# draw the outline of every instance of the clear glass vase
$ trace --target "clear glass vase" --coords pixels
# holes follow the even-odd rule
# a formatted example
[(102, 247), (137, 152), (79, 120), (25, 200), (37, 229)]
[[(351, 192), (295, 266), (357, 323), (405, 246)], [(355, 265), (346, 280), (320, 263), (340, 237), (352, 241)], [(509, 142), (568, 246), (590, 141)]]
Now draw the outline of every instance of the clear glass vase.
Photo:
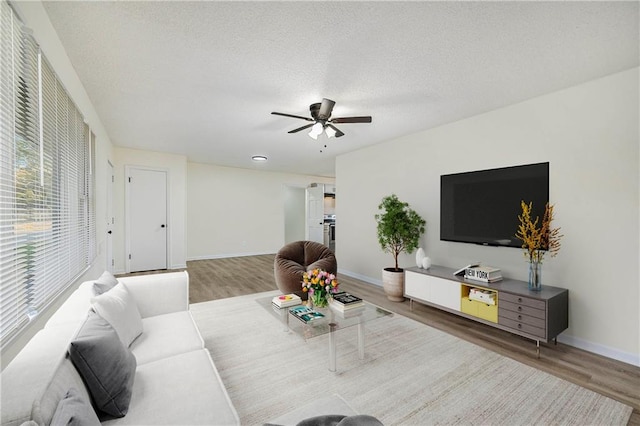
[(529, 290), (534, 291), (540, 291), (542, 288), (541, 275), (541, 271), (542, 263), (538, 261), (530, 261), (529, 264), (529, 273), (528, 286)]
[(322, 292), (317, 291), (315, 292), (309, 296), (310, 303), (310, 307), (313, 308), (323, 308), (328, 306), (327, 294)]

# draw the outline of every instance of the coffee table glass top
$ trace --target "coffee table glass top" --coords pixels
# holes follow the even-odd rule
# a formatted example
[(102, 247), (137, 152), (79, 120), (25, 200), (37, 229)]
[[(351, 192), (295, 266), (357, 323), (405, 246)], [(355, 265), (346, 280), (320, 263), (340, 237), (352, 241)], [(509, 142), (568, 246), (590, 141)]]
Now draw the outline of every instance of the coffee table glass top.
[(324, 308), (314, 308), (314, 310), (323, 313), (325, 317), (308, 323), (307, 324), (288, 313), (292, 306), (284, 308), (278, 308), (272, 304), (272, 296), (269, 297), (261, 298), (255, 300), (282, 322), (285, 331), (287, 328), (307, 339), (315, 337), (342, 329), (358, 325), (362, 325), (366, 322), (379, 318), (393, 315), (392, 313), (365, 301), (363, 307), (343, 314), (330, 307)]

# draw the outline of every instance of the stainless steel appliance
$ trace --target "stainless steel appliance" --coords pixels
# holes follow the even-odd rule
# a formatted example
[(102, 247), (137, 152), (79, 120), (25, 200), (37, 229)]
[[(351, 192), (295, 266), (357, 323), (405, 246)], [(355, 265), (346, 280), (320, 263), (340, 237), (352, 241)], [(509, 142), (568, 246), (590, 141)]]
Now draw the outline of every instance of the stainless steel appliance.
[(326, 214), (324, 216), (324, 244), (333, 250), (335, 247), (335, 227), (336, 215), (334, 214), (330, 215)]

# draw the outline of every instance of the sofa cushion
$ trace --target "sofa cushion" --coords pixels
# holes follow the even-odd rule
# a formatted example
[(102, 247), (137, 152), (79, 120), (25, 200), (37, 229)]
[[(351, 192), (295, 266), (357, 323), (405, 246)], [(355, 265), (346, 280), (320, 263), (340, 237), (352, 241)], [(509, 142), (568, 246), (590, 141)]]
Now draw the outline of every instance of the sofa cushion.
[(135, 376), (136, 360), (130, 350), (123, 345), (114, 329), (107, 321), (94, 312), (89, 312), (87, 319), (70, 344), (69, 349), (70, 358), (83, 378), (90, 392), (97, 409), (112, 416), (121, 417), (127, 414), (131, 398), (131, 394)]
[(73, 388), (78, 396), (86, 401), (91, 401), (91, 397), (88, 390), (85, 385), (83, 379), (73, 364), (68, 354), (68, 342), (71, 338), (68, 339), (65, 348), (65, 357), (58, 367), (41, 397), (34, 400), (31, 415), (32, 420), (36, 421), (40, 425), (45, 425), (52, 424), (52, 420), (55, 413), (61, 400), (65, 398), (69, 390)]
[(99, 295), (104, 293), (110, 290), (118, 284), (118, 280), (108, 271), (104, 271), (102, 275), (94, 282), (93, 289), (95, 295)]
[(197, 328), (194, 323), (190, 312), (186, 311), (171, 313), (147, 318), (143, 318), (143, 326), (145, 331), (131, 344), (130, 349), (135, 356), (138, 364), (139, 365), (176, 355), (204, 348), (204, 343)]
[(51, 425), (86, 426), (94, 426), (101, 424), (94, 410), (89, 401), (85, 400), (75, 388), (71, 388), (59, 403), (52, 419)]
[(205, 348), (196, 351), (174, 356), (138, 366), (129, 413), (123, 418), (104, 420), (102, 425), (150, 425), (154, 424), (225, 425), (239, 425), (239, 419), (220, 378)]
[(111, 290), (101, 295), (92, 298), (92, 307), (101, 317), (107, 320), (115, 330), (123, 344), (127, 347), (142, 333), (143, 329), (142, 320), (134, 300), (124, 284), (119, 283)]
[(145, 275), (138, 275), (119, 278), (119, 281), (125, 285), (135, 301), (142, 318), (148, 317), (181, 311), (185, 311), (189, 309), (189, 277), (187, 271), (163, 273)]
[[(69, 385), (75, 382), (82, 386), (82, 380), (76, 372), (74, 378), (64, 374), (60, 375), (59, 368), (64, 365), (69, 342), (75, 334), (78, 328), (77, 324), (69, 324), (46, 328), (39, 331), (4, 369), (1, 376), (2, 390), (0, 394), (0, 422), (3, 426), (12, 425), (19, 425), (33, 417), (34, 401), (39, 401), (52, 385), (52, 380), (56, 383), (67, 380)], [(58, 402), (64, 395), (70, 386), (66, 386), (52, 404), (50, 420)], [(72, 373), (76, 370), (67, 359), (69, 369), (64, 373)]]
[(93, 281), (88, 281), (83, 283), (74, 291), (73, 291), (60, 307), (53, 314), (46, 323), (45, 327), (49, 327), (70, 324), (75, 324), (77, 329), (84, 321), (87, 313), (91, 307), (90, 299), (94, 296)]

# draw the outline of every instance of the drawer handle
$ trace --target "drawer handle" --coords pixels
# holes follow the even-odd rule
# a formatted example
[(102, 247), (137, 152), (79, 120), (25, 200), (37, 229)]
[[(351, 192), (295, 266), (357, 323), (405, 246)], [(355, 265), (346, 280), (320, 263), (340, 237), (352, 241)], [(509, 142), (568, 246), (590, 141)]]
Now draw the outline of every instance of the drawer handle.
[(523, 318), (521, 317), (523, 316), (519, 315), (517, 316), (518, 320), (521, 320)]
[(522, 298), (520, 297), (518, 297), (518, 302), (521, 303), (522, 302)]
[(518, 309), (518, 311), (522, 311), (522, 307), (519, 306)]
[(521, 329), (522, 327), (522, 325), (520, 324), (518, 324), (518, 328)]

